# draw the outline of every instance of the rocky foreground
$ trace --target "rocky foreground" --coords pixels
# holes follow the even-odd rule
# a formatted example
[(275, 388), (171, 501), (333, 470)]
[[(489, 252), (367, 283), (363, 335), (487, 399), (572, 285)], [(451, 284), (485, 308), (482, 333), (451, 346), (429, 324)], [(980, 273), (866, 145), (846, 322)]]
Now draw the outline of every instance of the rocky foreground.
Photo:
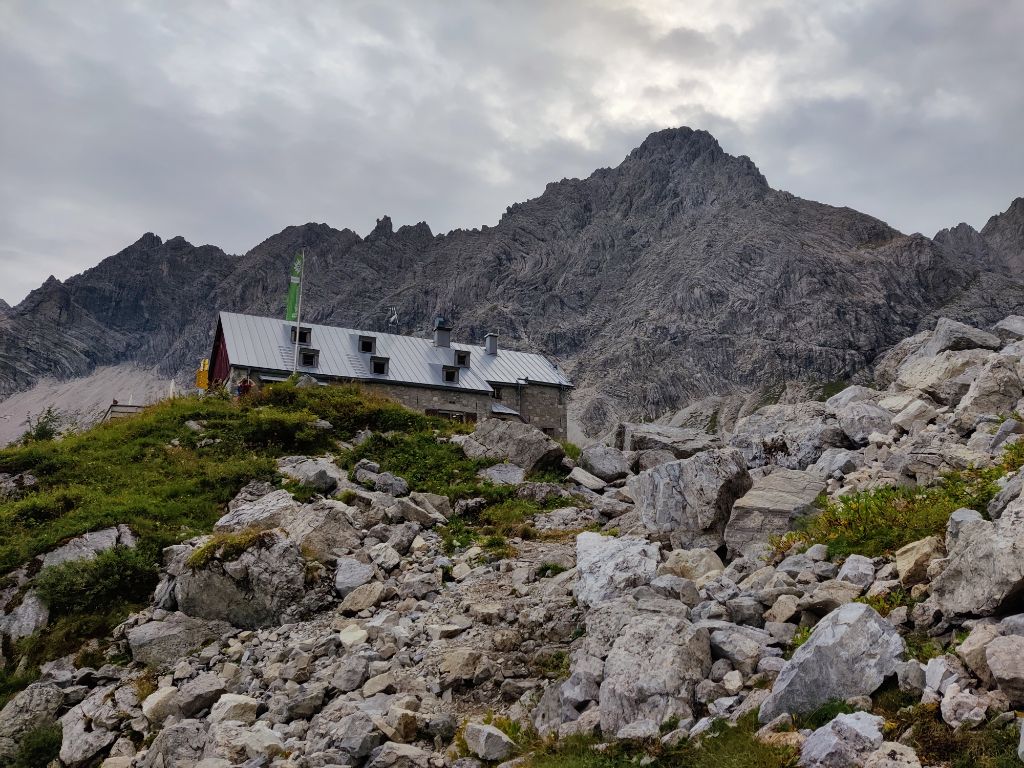
[[(459, 547), (453, 521), (471, 519), (484, 502), (411, 491), (407, 482), (366, 459), (346, 473), (328, 456), (282, 458), (278, 471), (320, 494), (306, 503), (273, 484), (251, 483), (233, 501), (211, 534), (168, 548), (152, 606), (119, 626), (99, 668), (76, 666), (74, 656), (48, 663), (39, 680), (14, 697), (0, 713), (0, 763), (14, 757), (27, 733), (58, 720), (62, 728), (59, 765), (151, 768), (465, 766), (530, 759), (514, 736), (529, 731), (560, 740), (576, 734), (677, 744), (705, 739), (719, 720), (735, 723), (757, 712), (760, 742), (790, 747), (802, 766), (920, 766), (912, 724), (894, 729), (876, 709), (881, 692), (894, 691), (909, 705), (932, 705), (951, 729), (1020, 729), (1015, 712), (1024, 702), (1024, 471), (999, 476), (1000, 491), (984, 509), (957, 508), (943, 531), (876, 558), (854, 553), (830, 558), (828, 546), (791, 533), (796, 521), (832, 499), (890, 486), (927, 488), (949, 473), (999, 466), (1024, 435), (1024, 317), (1013, 316), (987, 332), (947, 320), (897, 346), (875, 365), (881, 390), (853, 385), (825, 402), (765, 406), (739, 422), (725, 439), (701, 429), (622, 423), (608, 443), (590, 446), (573, 462), (553, 441), (526, 425), (488, 420), (472, 434), (451, 437), (467, 455), (501, 461), (483, 472), (494, 483), (515, 486), (515, 497), (544, 505), (518, 538)], [(43, 562), (32, 562), (5, 580), (0, 629), (10, 642), (29, 636), (47, 623), (46, 608), (30, 587)], [(95, 531), (41, 557), (49, 566), (133, 543), (130, 529)], [(23, 493), (32, 477), (0, 477), (0, 493)], [(837, 702), (843, 711), (814, 729), (807, 716)]]

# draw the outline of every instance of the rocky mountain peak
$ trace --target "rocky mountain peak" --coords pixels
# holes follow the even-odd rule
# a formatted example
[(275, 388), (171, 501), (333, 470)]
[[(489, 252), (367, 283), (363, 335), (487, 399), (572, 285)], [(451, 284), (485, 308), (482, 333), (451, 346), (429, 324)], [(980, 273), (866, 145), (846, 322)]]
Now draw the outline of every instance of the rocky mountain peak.
[(140, 237), (130, 248), (137, 249), (151, 250), (160, 247), (163, 243), (162, 239), (157, 235), (151, 232), (147, 232)]
[(376, 221), (376, 224), (373, 230), (366, 236), (368, 241), (379, 239), (388, 238), (392, 236), (394, 232), (392, 221), (389, 215), (385, 215)]
[(1011, 271), (1024, 272), (1024, 197), (1017, 197), (1004, 212), (991, 217), (983, 228), (981, 233), (993, 251), (1001, 258)]

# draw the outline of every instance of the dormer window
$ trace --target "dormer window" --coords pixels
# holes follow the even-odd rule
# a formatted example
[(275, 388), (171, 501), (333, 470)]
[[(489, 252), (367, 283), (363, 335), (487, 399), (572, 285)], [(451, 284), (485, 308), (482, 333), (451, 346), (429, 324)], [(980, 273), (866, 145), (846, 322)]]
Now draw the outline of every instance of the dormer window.
[(372, 355), (376, 353), (376, 338), (371, 336), (359, 336), (359, 349), (360, 353), (367, 353)]
[(442, 373), (443, 381), (448, 384), (457, 384), (459, 379), (459, 368), (454, 366), (443, 366)]
[(389, 364), (389, 358), (383, 357), (371, 357), (371, 370), (374, 375), (387, 375)]
[(455, 366), (460, 367), (470, 367), (470, 351), (455, 351)]
[(297, 329), (294, 325), (291, 329), (291, 342), (293, 345), (296, 341), (296, 332), (298, 329), (298, 343), (301, 345), (307, 345), (311, 343), (311, 328), (307, 327), (301, 327)]
[(318, 367), (319, 351), (314, 349), (302, 349), (300, 352), (300, 363), (302, 367), (311, 368)]

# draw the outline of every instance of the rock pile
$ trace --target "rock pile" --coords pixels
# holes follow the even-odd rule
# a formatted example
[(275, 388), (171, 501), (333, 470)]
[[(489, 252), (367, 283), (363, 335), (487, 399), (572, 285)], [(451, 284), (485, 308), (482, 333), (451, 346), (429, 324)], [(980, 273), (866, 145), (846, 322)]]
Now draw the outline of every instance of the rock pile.
[[(775, 556), (766, 543), (812, 511), (820, 493), (838, 496), (888, 485), (926, 485), (946, 470), (993, 466), (1024, 433), (1021, 342), (1011, 331), (1024, 322), (1010, 317), (1000, 337), (947, 321), (901, 345), (878, 364), (892, 374), (887, 391), (852, 386), (824, 403), (768, 406), (740, 421), (724, 441), (686, 427), (622, 425), (609, 445), (588, 446), (575, 465), (551, 439), (526, 425), (487, 421), (459, 441), (467, 455), (503, 462), (495, 475), (520, 498), (549, 502), (532, 523), (543, 537), (509, 540), (510, 550), (497, 557), (476, 546), (451, 550), (437, 529), (456, 515), (472, 515), (483, 503), (409, 491), (409, 484), (369, 462), (356, 465), (354, 482), (327, 457), (290, 457), (279, 471), (320, 489), (324, 496), (306, 504), (270, 484), (251, 483), (231, 503), (212, 534), (168, 548), (153, 605), (118, 627), (108, 657), (129, 657), (131, 664), (78, 669), (70, 657), (46, 665), (41, 678), (0, 711), (0, 762), (35, 726), (60, 719), (63, 766), (224, 768), (235, 765), (299, 768), (469, 765), (452, 744), (462, 743), (472, 759), (497, 762), (513, 758), (520, 746), (488, 714), (496, 713), (547, 734), (659, 739), (671, 744), (700, 737), (718, 718), (733, 722), (758, 710), (763, 741), (799, 747), (804, 766), (921, 766), (911, 746), (886, 739), (881, 718), (869, 712), (872, 696), (888, 684), (937, 709), (946, 724), (959, 729), (1011, 724), (1024, 701), (1024, 498), (1020, 473), (999, 479), (1002, 490), (987, 509), (958, 509), (943, 534), (913, 542), (890, 556), (832, 558), (821, 544)], [(124, 542), (131, 532), (112, 529), (44, 556), (53, 559)], [(800, 718), (836, 699), (855, 709), (816, 729), (797, 729)], [(907, 647), (910, 634), (929, 636), (948, 650), (921, 664)], [(562, 484), (531, 482), (529, 472), (559, 465), (567, 476)], [(882, 615), (875, 607), (901, 593), (913, 597)], [(15, 608), (4, 615), (5, 632), (21, 620)]]

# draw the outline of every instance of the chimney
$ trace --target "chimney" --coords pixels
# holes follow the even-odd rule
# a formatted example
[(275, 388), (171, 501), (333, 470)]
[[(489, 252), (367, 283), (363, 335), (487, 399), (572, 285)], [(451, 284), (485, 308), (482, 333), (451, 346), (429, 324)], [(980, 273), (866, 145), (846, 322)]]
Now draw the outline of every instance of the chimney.
[(486, 334), (484, 342), (485, 354), (490, 355), (498, 355), (498, 335), (493, 333)]
[(451, 332), (452, 328), (443, 316), (436, 316), (434, 323), (434, 346), (439, 347), (450, 347)]

